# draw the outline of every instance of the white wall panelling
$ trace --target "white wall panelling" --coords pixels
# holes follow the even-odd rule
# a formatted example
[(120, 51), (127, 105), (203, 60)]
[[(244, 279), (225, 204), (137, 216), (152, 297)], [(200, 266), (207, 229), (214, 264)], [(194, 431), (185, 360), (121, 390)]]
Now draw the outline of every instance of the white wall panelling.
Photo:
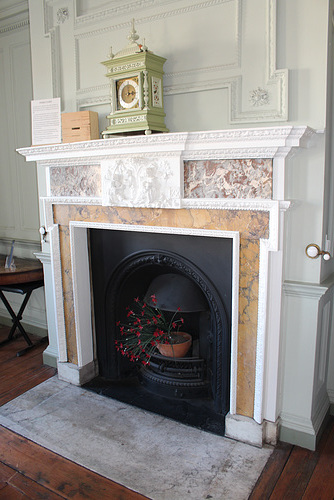
[[(100, 62), (106, 59), (111, 45), (114, 53), (126, 44), (126, 37), (130, 29), (130, 19), (135, 17), (137, 33), (145, 39), (146, 43), (153, 52), (166, 58), (164, 83), (165, 103), (170, 130), (178, 131), (181, 125), (172, 119), (174, 105), (187, 108), (187, 114), (196, 113), (197, 130), (205, 128), (222, 128), (226, 126), (226, 118), (232, 123), (267, 122), (287, 119), (287, 70), (276, 70), (276, 0), (212, 0), (197, 2), (187, 0), (175, 1), (163, 1), (114, 3), (108, 9), (108, 4), (101, 4), (99, 9), (95, 2), (76, 2), (74, 35), (75, 43), (76, 90), (77, 109), (102, 105), (108, 112), (109, 88)], [(205, 122), (201, 126), (194, 103), (199, 100), (208, 108), (215, 108), (220, 117), (216, 117), (217, 127)], [(200, 96), (192, 95), (195, 93), (206, 94)], [(254, 49), (258, 55), (254, 59)], [(209, 32), (216, 35), (208, 37)]]
[[(334, 98), (333, 94), (334, 78), (334, 23), (334, 2), (331, 2), (329, 12), (333, 15), (329, 15), (328, 38), (327, 81), (327, 105), (326, 128), (326, 155), (325, 159), (326, 163), (325, 175), (324, 204), (324, 213), (322, 247), (333, 255), (334, 251), (334, 170), (333, 166), (334, 158)], [(334, 272), (334, 258), (329, 261), (322, 260), (321, 278), (324, 280)]]
[(15, 1), (11, 0), (1, 0), (0, 9), (0, 36), (6, 34), (10, 32), (16, 32), (21, 29), (25, 28), (29, 25), (28, 14), (28, 0), (19, 0)]
[[(282, 387), (281, 440), (298, 444), (302, 441), (304, 446), (315, 449), (319, 430), (329, 408), (329, 398), (327, 392), (328, 355), (328, 343), (332, 327), (333, 289), (333, 282), (322, 285), (316, 285), (292, 282), (285, 282), (284, 287), (284, 298), (285, 310), (282, 358), (285, 367)], [(308, 387), (313, 387), (313, 392), (308, 391)]]
[[(34, 164), (27, 165), (14, 150), (23, 144), (30, 145), (31, 141), (30, 112), (30, 103), (32, 96), (32, 85), (29, 30), (28, 1), (15, 2), (3, 0), (0, 5), (0, 104), (1, 108), (0, 123), (0, 254), (9, 254), (12, 239), (16, 239), (14, 256), (34, 258), (33, 253), (40, 250), (37, 183), (37, 176)], [(23, 317), (23, 322), (28, 330), (45, 335), (46, 324), (44, 292), (42, 288), (32, 294)], [(9, 299), (14, 310), (18, 310), (22, 301), (22, 296), (15, 294), (11, 294)], [(11, 318), (1, 302), (0, 307), (0, 316), (3, 323), (11, 324)]]
[(0, 99), (2, 112), (0, 116), (0, 127), (1, 131), (0, 138), (1, 159), (0, 172), (0, 237), (9, 237), (17, 239), (38, 241), (38, 206), (36, 169), (33, 165), (27, 166), (20, 156), (16, 154), (15, 149), (20, 145), (24, 144), (29, 145), (31, 141), (30, 129), (30, 102), (32, 95), (31, 66), (30, 55), (29, 30), (25, 25), (17, 30), (5, 31), (0, 37), (0, 63), (1, 69), (0, 84)]

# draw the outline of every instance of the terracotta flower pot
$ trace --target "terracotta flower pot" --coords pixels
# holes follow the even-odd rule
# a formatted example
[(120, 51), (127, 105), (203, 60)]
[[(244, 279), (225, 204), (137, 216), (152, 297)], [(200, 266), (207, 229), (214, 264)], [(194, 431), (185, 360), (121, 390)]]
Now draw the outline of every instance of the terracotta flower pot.
[(169, 357), (180, 358), (185, 356), (189, 350), (192, 343), (192, 339), (191, 335), (185, 332), (171, 332), (171, 334), (174, 338), (175, 342), (170, 343), (168, 344), (158, 343), (157, 348), (161, 355)]

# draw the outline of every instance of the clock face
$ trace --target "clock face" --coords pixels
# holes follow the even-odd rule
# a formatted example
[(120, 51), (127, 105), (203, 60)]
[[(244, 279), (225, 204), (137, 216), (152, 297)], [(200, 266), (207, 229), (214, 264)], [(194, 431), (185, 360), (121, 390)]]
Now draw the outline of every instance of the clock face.
[(117, 81), (117, 110), (126, 109), (131, 109), (139, 107), (139, 92), (138, 77), (134, 77), (130, 79), (125, 79)]

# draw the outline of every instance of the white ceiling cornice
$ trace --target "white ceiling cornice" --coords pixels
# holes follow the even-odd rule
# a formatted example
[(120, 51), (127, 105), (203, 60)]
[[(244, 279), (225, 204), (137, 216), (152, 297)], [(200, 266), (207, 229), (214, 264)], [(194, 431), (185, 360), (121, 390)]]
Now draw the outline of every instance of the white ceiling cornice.
[(16, 29), (19, 29), (29, 24), (29, 11), (28, 0), (19, 0), (15, 1), (11, 0), (0, 0), (0, 35)]

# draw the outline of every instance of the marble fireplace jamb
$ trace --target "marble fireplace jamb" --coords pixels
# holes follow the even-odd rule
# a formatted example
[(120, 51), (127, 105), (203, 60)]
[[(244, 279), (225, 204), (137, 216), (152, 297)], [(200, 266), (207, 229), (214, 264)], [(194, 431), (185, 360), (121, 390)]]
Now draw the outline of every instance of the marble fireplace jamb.
[[(248, 410), (245, 412), (251, 416), (253, 413), (253, 400), (251, 401), (252, 402), (248, 401)], [(101, 207), (96, 207), (98, 210), (99, 211), (105, 215), (106, 209)], [(84, 215), (85, 213), (84, 219), (86, 218), (88, 213), (87, 211), (88, 207), (87, 207), (85, 208), (84, 209)], [(63, 271), (63, 278), (66, 279), (67, 279), (67, 274), (69, 273), (64, 273)], [(247, 385), (248, 385), (250, 380), (248, 380), (246, 379), (244, 383)], [(180, 214), (180, 212), (176, 210), (175, 214), (176, 212), (177, 218)], [(248, 251), (249, 251), (249, 245), (246, 245), (245, 249)], [(234, 221), (235, 225), (236, 224), (239, 222), (237, 217), (237, 222)], [(125, 213), (127, 213), (129, 209), (125, 209)], [(255, 354), (255, 348), (251, 351), (254, 352), (254, 356)], [(250, 363), (253, 363), (255, 364), (255, 359), (252, 360), (254, 361)], [(240, 411), (241, 410), (242, 412), (242, 408), (237, 409)], [(71, 324), (73, 324), (73, 320), (71, 320)], [(255, 331), (255, 339), (256, 337), (256, 329)], [(201, 211), (203, 216), (203, 212), (206, 213), (204, 212), (206, 211)], [(112, 213), (114, 210), (111, 209)], [(259, 215), (260, 214), (257, 214), (257, 218)], [(80, 216), (79, 218), (82, 220), (82, 219)], [(74, 361), (77, 363), (77, 360)], [(58, 207), (59, 208), (60, 208), (59, 204)], [(232, 213), (236, 213), (235, 211)], [(254, 317), (254, 313), (252, 313), (253, 315)], [(65, 354), (63, 357), (65, 358)], [(251, 378), (253, 379), (253, 375)], [(251, 403), (250, 406), (249, 405), (250, 402)], [(249, 391), (246, 392), (249, 393)], [(68, 231), (67, 229), (66, 232)], [(66, 299), (65, 302), (66, 304)], [(56, 206), (55, 208), (57, 208)], [(77, 216), (76, 218), (78, 218)], [(69, 263), (68, 265), (70, 265)], [(271, 204), (272, 206), (272, 203)], [(131, 213), (131, 210), (130, 211)], [(241, 212), (242, 214), (242, 211)], [(70, 281), (71, 283), (71, 280)], [(73, 319), (73, 316), (72, 317)], [(248, 336), (249, 338), (249, 335)], [(65, 359), (64, 360), (65, 362)], [(240, 378), (240, 375), (239, 376)], [(243, 404), (242, 405), (243, 407)], [(244, 414), (244, 411), (243, 412)]]

